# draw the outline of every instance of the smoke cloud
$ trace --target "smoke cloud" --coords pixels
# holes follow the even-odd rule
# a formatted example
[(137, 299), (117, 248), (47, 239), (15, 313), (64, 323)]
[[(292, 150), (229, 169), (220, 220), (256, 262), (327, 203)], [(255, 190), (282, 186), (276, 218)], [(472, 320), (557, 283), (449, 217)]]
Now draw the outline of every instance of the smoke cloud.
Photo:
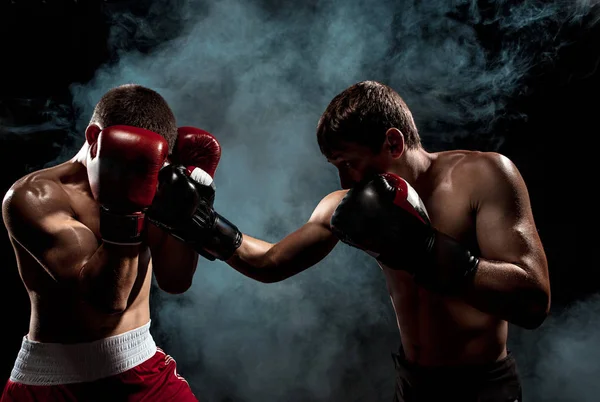
[[(217, 192), (216, 209), (249, 235), (275, 242), (304, 223), (321, 198), (338, 187), (337, 175), (320, 154), (314, 134), (318, 118), (334, 95), (360, 80), (377, 80), (396, 88), (412, 110), (426, 145), (433, 149), (449, 145), (458, 138), (475, 133), (491, 150), (503, 140), (494, 135), (494, 126), (499, 119), (527, 117), (505, 109), (509, 100), (526, 92), (525, 79), (540, 63), (549, 63), (560, 47), (560, 27), (577, 22), (589, 13), (593, 2), (493, 2), (484, 7), (473, 1), (311, 1), (294, 5), (265, 0), (250, 2), (227, 0), (216, 2), (156, 0), (146, 12), (133, 11), (115, 3), (104, 5), (112, 23), (110, 44), (115, 60), (99, 69), (91, 82), (72, 86), (73, 101), (80, 114), (77, 129), (82, 133), (95, 104), (110, 87), (135, 82), (155, 89), (169, 101), (180, 124), (198, 126), (216, 134), (224, 150), (216, 176)], [(384, 280), (372, 260), (361, 253), (340, 244), (320, 265), (281, 283), (265, 285), (246, 278), (221, 262), (200, 261), (192, 290), (178, 297), (155, 292), (155, 333), (165, 349), (178, 361), (179, 367), (201, 399), (213, 401), (391, 401), (394, 376), (390, 354), (400, 343)], [(514, 331), (511, 340), (525, 376), (525, 392), (529, 401), (589, 401), (598, 391), (593, 340), (598, 338), (600, 300), (593, 299), (551, 319), (538, 333)]]
[(589, 402), (596, 401), (600, 392), (600, 384), (597, 380), (600, 374), (598, 339), (600, 339), (600, 295), (595, 295), (585, 300), (582, 300), (567, 308), (553, 313), (539, 330), (534, 333), (513, 328), (509, 345), (515, 353), (524, 385), (524, 400), (529, 401), (560, 402), (582, 401)]

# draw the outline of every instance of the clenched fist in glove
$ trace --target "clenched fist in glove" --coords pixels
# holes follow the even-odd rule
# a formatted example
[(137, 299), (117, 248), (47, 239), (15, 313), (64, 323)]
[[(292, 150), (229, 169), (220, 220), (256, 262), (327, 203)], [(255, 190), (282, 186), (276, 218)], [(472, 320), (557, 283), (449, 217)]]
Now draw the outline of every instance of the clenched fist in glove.
[(100, 205), (100, 234), (104, 242), (127, 245), (141, 243), (145, 212), (151, 204), (156, 192), (159, 172), (168, 155), (168, 144), (162, 136), (151, 131), (135, 127), (121, 125), (108, 127), (102, 130), (88, 157), (87, 170), (92, 193)]
[(150, 221), (172, 235), (189, 244), (201, 255), (210, 260), (220, 259), (227, 260), (241, 244), (242, 236), (237, 227), (214, 211), (213, 206), (215, 190), (212, 176), (204, 168), (208, 169), (214, 174), (220, 157), (220, 147), (216, 139), (206, 131), (186, 127), (179, 129), (179, 135), (173, 160), (174, 164), (164, 167), (159, 173), (159, 188), (148, 215)]
[(198, 128), (190, 127), (180, 127), (178, 130), (178, 136), (173, 154), (172, 164), (180, 164), (191, 170), (197, 167), (201, 169), (211, 177), (214, 177), (221, 155), (221, 148), (219, 143), (213, 135), (206, 131)]
[(453, 239), (435, 229), (430, 223), (425, 207), (414, 189), (404, 180), (397, 175), (385, 173), (366, 180), (350, 190), (335, 210), (331, 220), (331, 226), (334, 233), (344, 242), (367, 252), (389, 268), (405, 270), (415, 275), (415, 280), (425, 286), (440, 290), (451, 290), (460, 285), (476, 271), (479, 261), (472, 253)]

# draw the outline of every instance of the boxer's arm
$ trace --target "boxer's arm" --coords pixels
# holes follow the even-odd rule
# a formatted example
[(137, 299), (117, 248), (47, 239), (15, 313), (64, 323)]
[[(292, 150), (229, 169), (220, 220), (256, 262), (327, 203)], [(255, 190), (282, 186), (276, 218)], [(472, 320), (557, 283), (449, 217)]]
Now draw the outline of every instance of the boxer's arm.
[(476, 218), (476, 233), (481, 255), (479, 265), (472, 284), (467, 291), (466, 298), (476, 308), (496, 315), (524, 328), (533, 329), (541, 325), (548, 313), (550, 305), (550, 289), (546, 256), (534, 222), (527, 187), (516, 166), (506, 157), (493, 153), (483, 154), (474, 174)]
[(243, 274), (256, 280), (266, 283), (281, 281), (303, 271), (319, 262), (328, 255), (339, 240), (333, 234), (330, 227), (331, 215), (347, 191), (337, 191), (325, 197), (316, 208), (306, 224), (277, 243), (273, 244), (245, 235), (242, 243), (233, 256), (226, 262), (231, 266)]
[(105, 243), (100, 245), (93, 232), (74, 218), (67, 195), (52, 181), (39, 181), (14, 185), (4, 198), (2, 211), (5, 225), (12, 240), (16, 241), (33, 256), (56, 282), (79, 294), (89, 303), (99, 310), (110, 314), (119, 313), (126, 309), (129, 296), (137, 275), (139, 246), (135, 245), (124, 246)]
[(151, 251), (153, 268), (156, 280), (159, 287), (166, 292), (173, 294), (178, 294), (186, 291), (191, 287), (193, 278), (198, 262), (198, 255), (194, 249), (151, 223), (148, 223), (147, 227), (148, 233), (148, 243)]

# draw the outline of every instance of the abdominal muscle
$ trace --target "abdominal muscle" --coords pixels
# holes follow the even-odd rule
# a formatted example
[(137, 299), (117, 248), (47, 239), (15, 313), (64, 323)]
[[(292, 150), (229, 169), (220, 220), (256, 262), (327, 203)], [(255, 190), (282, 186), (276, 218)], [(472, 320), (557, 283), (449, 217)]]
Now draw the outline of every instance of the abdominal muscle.
[(388, 288), (396, 315), (405, 356), (408, 361), (424, 366), (437, 366), (483, 364), (496, 361), (506, 356), (507, 323), (476, 309), (457, 298), (452, 298), (439, 295), (417, 286), (411, 276), (406, 272), (388, 269), (384, 267), (383, 271), (386, 277)]
[(70, 344), (90, 342), (116, 335), (138, 328), (150, 321), (148, 303), (138, 299), (135, 304), (131, 306), (123, 313), (114, 315), (105, 314), (98, 312), (83, 302), (60, 300), (51, 301), (42, 296), (34, 296), (39, 300), (35, 303), (32, 302), (32, 309), (28, 339), (37, 342)]
[(129, 305), (123, 313), (117, 314), (107, 314), (100, 312), (86, 302), (74, 292), (69, 291), (51, 279), (45, 270), (18, 245), (16, 247), (21, 275), (29, 294), (31, 305), (31, 312), (28, 339), (32, 341), (51, 343), (63, 343), (67, 344), (89, 342), (120, 334), (141, 327), (150, 321), (149, 297), (152, 272), (151, 261), (146, 270), (139, 270), (140, 274), (134, 286), (135, 294), (131, 296)]

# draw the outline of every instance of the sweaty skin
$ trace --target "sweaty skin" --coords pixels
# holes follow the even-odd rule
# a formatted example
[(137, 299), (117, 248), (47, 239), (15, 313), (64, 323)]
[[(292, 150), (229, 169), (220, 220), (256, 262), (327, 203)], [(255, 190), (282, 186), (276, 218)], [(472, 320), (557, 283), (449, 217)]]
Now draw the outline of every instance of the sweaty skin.
[(16, 182), (7, 193), (3, 202), (3, 216), (16, 257), (18, 269), (31, 301), (31, 314), (28, 338), (33, 341), (57, 343), (71, 343), (88, 342), (119, 334), (146, 324), (150, 320), (149, 295), (153, 269), (160, 288), (171, 293), (182, 293), (190, 287), (197, 262), (197, 253), (151, 224), (147, 226), (146, 240), (139, 246), (122, 246), (101, 243), (99, 231), (99, 206), (91, 194), (85, 165), (80, 161), (86, 152), (87, 144), (74, 159), (57, 166), (29, 174)]
[[(462, 295), (450, 297), (434, 293), (417, 286), (408, 273), (381, 266), (395, 312), (407, 360), (425, 366), (472, 364), (485, 363), (505, 358), (508, 321), (527, 328), (535, 328), (541, 324), (549, 308), (549, 289), (546, 258), (534, 223), (527, 189), (517, 169), (508, 158), (495, 153), (463, 151), (448, 151), (428, 154), (419, 174), (412, 175), (410, 169), (404, 176), (420, 195), (427, 209), (433, 226), (462, 243), (481, 256), (481, 261), (473, 283)], [(306, 224), (277, 243), (271, 244), (245, 235), (242, 245), (228, 263), (241, 273), (263, 282), (279, 281), (301, 272), (324, 258), (338, 242), (330, 227), (331, 215), (347, 191), (341, 190), (327, 195), (319, 204)], [(341, 180), (352, 180), (352, 164), (365, 159), (351, 153), (344, 155), (344, 162), (336, 161)]]

